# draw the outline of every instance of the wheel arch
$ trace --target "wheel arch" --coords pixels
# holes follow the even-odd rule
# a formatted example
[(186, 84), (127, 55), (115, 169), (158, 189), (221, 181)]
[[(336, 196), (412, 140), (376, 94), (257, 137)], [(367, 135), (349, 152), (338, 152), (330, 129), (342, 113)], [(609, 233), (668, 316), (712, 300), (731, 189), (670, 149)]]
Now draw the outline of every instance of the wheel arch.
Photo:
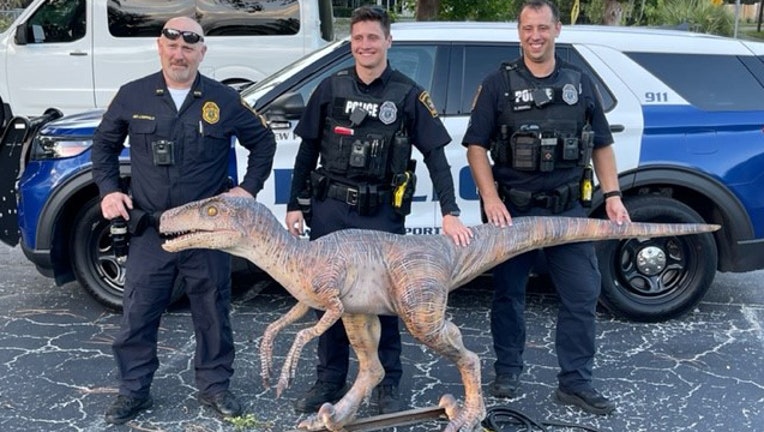
[[(622, 173), (619, 177), (619, 184), (625, 196), (632, 196), (653, 194), (670, 197), (687, 205), (699, 214), (708, 223), (720, 224), (722, 228), (714, 234), (719, 259), (718, 271), (735, 271), (739, 254), (736, 250), (739, 241), (755, 238), (751, 220), (742, 203), (727, 187), (718, 180), (704, 173), (686, 168), (673, 166), (652, 166)], [(602, 191), (598, 190), (595, 196), (594, 212), (604, 215), (604, 201), (602, 197)]]
[[(92, 178), (92, 169), (89, 168), (73, 176), (55, 190), (47, 200), (40, 213), (36, 235), (37, 250), (50, 250), (51, 262), (55, 278), (59, 284), (74, 280), (74, 275), (69, 256), (71, 230), (74, 225), (76, 216), (84, 205), (99, 194), (98, 189)], [(121, 163), (120, 168), (120, 177), (129, 177), (132, 172), (128, 163)], [(41, 229), (44, 227), (51, 227), (51, 229)]]

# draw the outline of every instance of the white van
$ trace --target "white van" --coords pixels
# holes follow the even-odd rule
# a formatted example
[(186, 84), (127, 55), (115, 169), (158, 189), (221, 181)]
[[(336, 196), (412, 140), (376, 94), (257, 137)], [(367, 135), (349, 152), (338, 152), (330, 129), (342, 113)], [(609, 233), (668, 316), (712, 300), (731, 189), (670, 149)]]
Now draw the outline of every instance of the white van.
[(174, 16), (195, 16), (202, 25), (209, 50), (200, 68), (202, 73), (231, 85), (242, 87), (260, 80), (300, 57), (324, 45), (333, 38), (331, 2), (315, 0), (287, 0), (275, 2), (215, 2), (207, 0), (176, 0), (172, 2), (85, 0), (34, 0), (0, 37), (0, 122), (1, 126), (14, 115), (38, 115), (49, 107), (55, 107), (66, 113), (74, 113), (107, 105), (121, 84), (158, 70), (160, 66), (155, 42), (165, 21)]

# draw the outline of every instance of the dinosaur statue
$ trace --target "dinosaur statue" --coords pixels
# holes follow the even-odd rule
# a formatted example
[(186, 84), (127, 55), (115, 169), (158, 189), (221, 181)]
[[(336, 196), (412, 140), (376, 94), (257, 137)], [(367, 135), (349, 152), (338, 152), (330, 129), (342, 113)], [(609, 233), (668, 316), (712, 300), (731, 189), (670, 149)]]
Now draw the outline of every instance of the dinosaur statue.
[(261, 375), (267, 387), (271, 369), (273, 341), (279, 331), (302, 317), (312, 308), (327, 311), (315, 325), (298, 332), (283, 365), (276, 390), (279, 397), (295, 375), (300, 352), (305, 345), (341, 318), (359, 362), (358, 376), (349, 391), (334, 405), (327, 403), (297, 426), (301, 429), (342, 431), (344, 426), (353, 420), (360, 405), (382, 379), (384, 372), (376, 353), (380, 330), (377, 315), (398, 315), (414, 338), (455, 363), (463, 380), (465, 399), (461, 408), (450, 394), (442, 396), (440, 403), (450, 421), (444, 431), (474, 431), (486, 414), (481, 387), (480, 359), (465, 347), (458, 328), (445, 316), (448, 294), (507, 259), (533, 249), (573, 242), (638, 237), (672, 236), (716, 231), (719, 225), (630, 223), (621, 225), (598, 219), (552, 217), (513, 217), (513, 226), (501, 228), (486, 224), (473, 227), (474, 238), (467, 247), (459, 247), (443, 235), (407, 236), (367, 230), (342, 230), (310, 242), (292, 236), (265, 206), (252, 199), (221, 195), (165, 211), (160, 220), (160, 232), (169, 238), (162, 247), (170, 252), (194, 248), (219, 249), (250, 260), (269, 274), (297, 299), (296, 306), (266, 328), (260, 347)]

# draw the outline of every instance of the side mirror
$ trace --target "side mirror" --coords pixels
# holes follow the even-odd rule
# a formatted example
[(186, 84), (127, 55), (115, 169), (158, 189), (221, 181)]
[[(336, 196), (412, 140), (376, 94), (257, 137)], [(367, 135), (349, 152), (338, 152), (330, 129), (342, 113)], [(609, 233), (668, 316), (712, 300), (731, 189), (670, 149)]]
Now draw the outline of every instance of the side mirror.
[(282, 122), (287, 121), (290, 119), (299, 119), (305, 108), (305, 104), (302, 97), (299, 93), (288, 92), (275, 99), (268, 108), (266, 113), (268, 118), (271, 122)]
[(27, 39), (28, 32), (28, 28), (26, 23), (21, 23), (16, 27), (15, 31), (14, 42), (18, 45), (24, 45), (28, 44), (28, 37)]

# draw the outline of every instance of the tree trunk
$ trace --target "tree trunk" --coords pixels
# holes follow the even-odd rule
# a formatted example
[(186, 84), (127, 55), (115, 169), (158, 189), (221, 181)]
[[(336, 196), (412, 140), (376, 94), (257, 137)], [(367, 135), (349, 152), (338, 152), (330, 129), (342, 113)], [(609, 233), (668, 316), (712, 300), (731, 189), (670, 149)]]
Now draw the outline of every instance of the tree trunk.
[(619, 1), (615, 0), (606, 0), (605, 12), (603, 20), (605, 25), (616, 26), (621, 24), (623, 12), (623, 8)]
[(440, 0), (417, 0), (416, 5), (415, 17), (416, 21), (432, 21), (437, 19), (440, 7)]
[(759, 4), (759, 10), (757, 28), (757, 32), (761, 32), (762, 26), (762, 20), (764, 13), (764, 0), (761, 0)]

